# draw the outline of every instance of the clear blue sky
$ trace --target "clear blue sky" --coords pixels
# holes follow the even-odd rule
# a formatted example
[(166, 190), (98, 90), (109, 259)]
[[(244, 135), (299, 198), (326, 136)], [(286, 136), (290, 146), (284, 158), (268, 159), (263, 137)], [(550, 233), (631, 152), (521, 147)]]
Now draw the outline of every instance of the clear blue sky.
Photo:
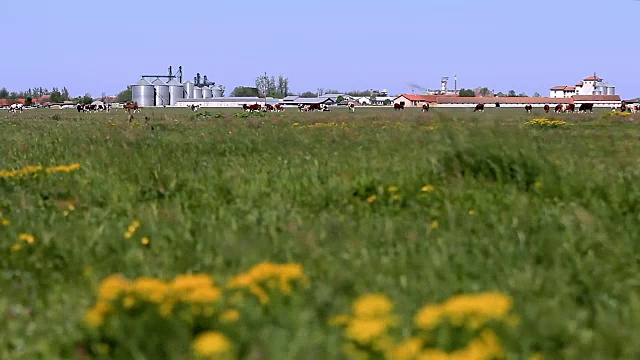
[(496, 91), (539, 92), (545, 96), (553, 85), (571, 85), (594, 72), (614, 85), (623, 98), (640, 96), (638, 34), (637, 16), (640, 12), (640, 0), (542, 0), (538, 1), (494, 0), (314, 1), (189, 1), (111, 0), (99, 6), (93, 2), (72, 0), (65, 2), (45, 2), (36, 6), (32, 12), (2, 12), (1, 25), (13, 40), (5, 43), (0, 61), (0, 86), (16, 91), (38, 86), (66, 86), (74, 96), (88, 92), (94, 96), (116, 93), (138, 80), (141, 74), (165, 74), (169, 65), (183, 67), (186, 79), (192, 79), (197, 72), (226, 87), (228, 95), (236, 85), (253, 86), (256, 75), (287, 75), (293, 92), (330, 88), (341, 90), (388, 89), (390, 93), (411, 92), (410, 82), (429, 88), (438, 88), (441, 76), (458, 77), (458, 88), (488, 87)]

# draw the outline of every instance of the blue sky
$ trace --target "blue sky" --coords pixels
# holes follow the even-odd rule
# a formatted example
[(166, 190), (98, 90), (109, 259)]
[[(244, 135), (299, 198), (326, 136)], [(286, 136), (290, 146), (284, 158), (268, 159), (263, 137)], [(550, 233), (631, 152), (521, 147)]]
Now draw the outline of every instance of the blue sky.
[(571, 85), (594, 73), (616, 86), (616, 90), (623, 98), (640, 96), (637, 16), (640, 12), (640, 0), (546, 0), (534, 1), (476, 0), (332, 1), (185, 1), (173, 2), (140, 0), (136, 1), (112, 0), (100, 6), (88, 1), (69, 0), (65, 2), (43, 2), (32, 12), (3, 12), (0, 26), (13, 37), (15, 48), (5, 46), (0, 61), (0, 86), (16, 91), (38, 86), (66, 86), (72, 95), (116, 93), (138, 80), (141, 74), (165, 74), (169, 65), (182, 65), (186, 79), (192, 79), (197, 72), (226, 87), (228, 95), (235, 86), (253, 86), (256, 75), (287, 75), (293, 92), (328, 88), (346, 91), (360, 89), (388, 89), (390, 93), (411, 92), (410, 82), (428, 88), (438, 88), (441, 76), (458, 76), (458, 88), (488, 87), (496, 91), (539, 92), (545, 96), (553, 85)]

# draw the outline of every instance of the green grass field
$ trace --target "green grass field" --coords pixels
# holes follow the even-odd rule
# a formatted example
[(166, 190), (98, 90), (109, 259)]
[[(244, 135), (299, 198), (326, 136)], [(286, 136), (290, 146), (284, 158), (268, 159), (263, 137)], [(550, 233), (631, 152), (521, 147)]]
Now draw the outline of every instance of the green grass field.
[[(193, 339), (208, 330), (223, 334), (233, 350), (225, 358), (274, 359), (352, 359), (344, 345), (358, 343), (357, 337), (370, 332), (370, 341), (360, 340), (360, 350), (385, 358), (375, 320), (351, 333), (331, 323), (334, 316), (349, 313), (353, 302), (364, 294), (384, 294), (392, 303), (397, 322), (383, 328), (396, 346), (408, 339), (421, 338), (424, 358), (427, 348), (451, 352), (464, 348), (481, 330), (448, 319), (427, 333), (413, 322), (415, 314), (425, 305), (440, 303), (456, 296), (495, 292), (511, 299), (515, 321), (505, 326), (496, 314), (485, 326), (500, 339), (498, 357), (514, 359), (632, 359), (640, 357), (640, 215), (640, 115), (607, 117), (607, 113), (546, 115), (567, 122), (567, 126), (526, 125), (530, 119), (544, 117), (541, 109), (527, 115), (523, 109), (488, 109), (483, 115), (467, 110), (434, 109), (426, 115), (417, 110), (359, 109), (352, 115), (343, 108), (329, 113), (275, 113), (248, 116), (235, 110), (201, 109), (195, 114), (186, 109), (145, 109), (130, 122), (124, 113), (80, 114), (71, 110), (34, 110), (19, 114), (0, 113), (0, 169), (12, 170), (43, 166), (20, 173), (0, 172), (0, 359), (198, 359)], [(96, 303), (101, 280), (117, 273), (131, 281), (144, 276), (168, 282), (183, 274), (210, 274), (222, 296), (210, 296), (201, 310), (182, 310), (158, 316), (159, 301), (141, 299), (166, 285), (153, 285), (113, 308), (101, 326), (89, 326), (82, 318)], [(263, 305), (248, 291), (233, 294), (225, 284), (235, 276), (265, 261), (301, 265), (309, 282), (298, 281), (290, 293), (279, 285), (278, 275), (264, 285), (270, 300)], [(238, 320), (221, 321), (224, 308), (240, 312)], [(211, 337), (201, 341), (212, 348), (222, 343)], [(52, 168), (78, 163), (78, 169)], [(483, 301), (472, 300), (471, 308)]]

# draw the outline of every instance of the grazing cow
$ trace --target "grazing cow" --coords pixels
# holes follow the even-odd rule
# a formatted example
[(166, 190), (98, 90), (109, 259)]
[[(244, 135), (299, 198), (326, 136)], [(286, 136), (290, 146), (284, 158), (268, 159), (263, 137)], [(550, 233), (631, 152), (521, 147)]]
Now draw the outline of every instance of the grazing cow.
[(639, 113), (640, 111), (640, 106), (636, 105), (635, 107), (634, 105), (632, 109), (629, 110), (632, 110), (632, 113)]
[(428, 104), (423, 104), (422, 107), (422, 112), (428, 112), (430, 108), (430, 105)]
[(278, 103), (279, 104), (275, 104), (275, 111), (278, 112), (283, 112), (285, 110), (282, 104)]
[(484, 104), (477, 104), (474, 109), (474, 112), (484, 112)]
[(10, 105), (8, 111), (14, 113), (20, 112), (21, 114), (23, 111), (23, 109), (24, 105), (20, 103), (15, 103)]
[[(320, 104), (310, 104), (307, 111), (323, 111), (324, 107)], [(325, 104), (324, 106), (326, 106)]]
[(621, 106), (621, 110), (622, 112), (626, 112), (627, 111), (627, 107), (625, 102), (622, 102)]
[(245, 111), (250, 112), (260, 111), (262, 107), (260, 104), (254, 104), (250, 105), (244, 104), (243, 105), (242, 107)]
[(326, 112), (330, 112), (331, 110), (327, 104), (322, 104), (321, 107), (321, 111)]
[(561, 104), (559, 104), (555, 106), (554, 112), (557, 113), (563, 112), (563, 105)]
[(76, 105), (76, 108), (78, 112), (82, 112), (86, 111), (84, 109), (84, 105), (79, 103), (79, 104)]
[(394, 103), (394, 109), (395, 111), (399, 111), (404, 109), (404, 104), (400, 103)]
[(579, 112), (587, 112), (587, 111), (591, 113), (593, 112), (593, 104), (591, 103), (582, 103), (579, 108)]
[(200, 106), (201, 105), (197, 105), (193, 104), (189, 106), (188, 107), (192, 110), (190, 111), (195, 112), (199, 110)]
[(528, 104), (526, 105), (525, 106), (525, 110), (528, 112), (526, 113), (531, 113), (532, 109), (532, 105)]
[(133, 102), (129, 101), (130, 102), (125, 103), (123, 107), (129, 114), (133, 109), (134, 114), (135, 113), (137, 113), (141, 112), (141, 110), (138, 106), (137, 102)]
[(351, 102), (348, 103), (348, 108), (350, 112), (355, 112), (355, 103)]
[(545, 104), (544, 109), (545, 113), (549, 113), (550, 109), (550, 106), (547, 104)]
[(575, 104), (567, 104), (565, 107), (565, 108), (564, 112), (568, 112), (573, 113), (575, 112)]
[(269, 111), (270, 112), (275, 111), (275, 107), (273, 105), (269, 104), (265, 104), (265, 106), (263, 110), (265, 112)]
[(301, 112), (306, 111), (305, 106), (304, 104), (298, 104), (298, 111)]

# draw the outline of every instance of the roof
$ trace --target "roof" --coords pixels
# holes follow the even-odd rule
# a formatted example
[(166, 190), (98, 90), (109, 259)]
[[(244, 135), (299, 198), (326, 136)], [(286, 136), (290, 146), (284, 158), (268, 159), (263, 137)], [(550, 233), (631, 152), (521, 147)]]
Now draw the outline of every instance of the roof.
[(433, 95), (426, 95), (418, 94), (420, 95), (412, 94), (402, 94), (402, 95), (395, 97), (394, 100), (400, 97), (403, 97), (410, 101), (427, 102), (436, 102), (438, 97), (439, 96)]
[(577, 83), (576, 82), (576, 86), (582, 86), (585, 84), (583, 83), (585, 82), (581, 81)]
[[(213, 103), (218, 102), (236, 102), (240, 104), (247, 103), (247, 104), (252, 103), (264, 103), (265, 99), (258, 97), (213, 97), (215, 98), (197, 99), (177, 99), (176, 103), (186, 102), (191, 103), (193, 102), (198, 103), (205, 103), (209, 102)], [(267, 103), (274, 104), (282, 102), (280, 99), (267, 98)]]
[(438, 97), (437, 102), (440, 104), (469, 104), (488, 103), (515, 104), (564, 104), (573, 102), (571, 98), (560, 98), (538, 97)]
[(618, 95), (575, 95), (577, 96), (573, 96), (574, 101), (594, 101), (615, 102), (620, 102), (621, 100), (620, 96)]
[(568, 91), (575, 91), (576, 87), (574, 86), (568, 86), (563, 90)]
[(287, 96), (282, 99), (284, 101), (294, 101), (300, 97), (297, 95), (289, 95), (291, 96)]
[(569, 91), (575, 91), (575, 86), (571, 86), (560, 85), (556, 86), (553, 87), (549, 89), (551, 90), (555, 90), (560, 91), (558, 90)]
[(329, 102), (333, 103), (334, 101), (330, 98), (324, 98), (320, 97), (312, 98), (306, 98), (298, 97), (294, 102), (298, 104), (321, 104)]
[(139, 81), (134, 84), (135, 85), (147, 86), (152, 85), (150, 82), (145, 79), (140, 79)]
[(583, 79), (585, 81), (602, 81), (603, 79), (598, 77), (594, 75)]

